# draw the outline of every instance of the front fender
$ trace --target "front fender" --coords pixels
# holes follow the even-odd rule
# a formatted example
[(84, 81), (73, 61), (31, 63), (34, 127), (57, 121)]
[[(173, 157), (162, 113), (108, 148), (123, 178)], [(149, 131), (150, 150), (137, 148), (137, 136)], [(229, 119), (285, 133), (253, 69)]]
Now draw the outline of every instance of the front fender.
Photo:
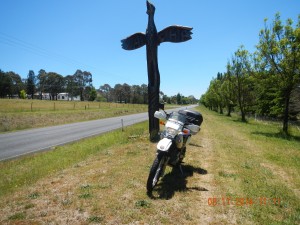
[(157, 149), (161, 151), (168, 151), (170, 148), (172, 144), (172, 140), (171, 140), (167, 138), (163, 138), (163, 139), (159, 141), (157, 145)]

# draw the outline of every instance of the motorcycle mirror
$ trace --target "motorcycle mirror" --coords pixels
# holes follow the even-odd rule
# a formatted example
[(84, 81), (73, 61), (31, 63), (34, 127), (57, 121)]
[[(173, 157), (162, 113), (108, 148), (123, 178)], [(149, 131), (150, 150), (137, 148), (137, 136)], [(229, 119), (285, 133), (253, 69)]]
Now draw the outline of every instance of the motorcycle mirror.
[(195, 134), (199, 132), (200, 130), (200, 126), (195, 125), (193, 124), (189, 124), (191, 125), (187, 125), (186, 128), (190, 130), (192, 133), (193, 134)]
[(165, 120), (167, 116), (166, 116), (165, 112), (161, 111), (157, 111), (154, 113), (154, 117), (158, 119), (162, 119)]

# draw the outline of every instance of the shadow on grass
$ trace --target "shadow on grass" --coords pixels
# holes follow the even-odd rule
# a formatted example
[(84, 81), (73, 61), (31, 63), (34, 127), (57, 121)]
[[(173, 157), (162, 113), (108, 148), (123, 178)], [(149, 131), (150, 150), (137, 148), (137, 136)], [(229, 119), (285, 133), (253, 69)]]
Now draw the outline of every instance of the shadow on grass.
[(188, 144), (195, 147), (202, 148), (204, 146), (192, 143), (190, 143)]
[(244, 124), (249, 124), (249, 121), (248, 120), (244, 121), (240, 118), (236, 118), (231, 120), (234, 122)]
[(156, 195), (152, 193), (148, 193), (148, 196), (152, 198), (153, 199), (170, 199), (174, 196), (175, 192), (185, 192), (194, 190), (199, 191), (209, 191), (205, 188), (201, 187), (194, 186), (196, 187), (187, 187), (187, 178), (193, 176), (195, 172), (196, 173), (203, 175), (207, 174), (207, 170), (200, 168), (196, 168), (190, 165), (182, 165), (182, 167), (183, 175), (178, 167), (174, 168), (173, 168), (171, 172), (167, 174), (165, 174), (153, 191)]
[(284, 134), (283, 132), (272, 133), (268, 132), (252, 132), (252, 134), (257, 135), (266, 136), (264, 137), (272, 138), (276, 138), (285, 140), (294, 141), (300, 141), (300, 137), (298, 136)]

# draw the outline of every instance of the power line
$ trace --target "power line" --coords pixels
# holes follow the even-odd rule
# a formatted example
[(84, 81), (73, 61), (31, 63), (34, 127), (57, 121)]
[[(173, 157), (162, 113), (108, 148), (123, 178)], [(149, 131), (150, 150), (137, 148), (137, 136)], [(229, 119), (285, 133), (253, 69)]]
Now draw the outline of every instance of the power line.
[[(81, 62), (71, 58), (55, 52), (49, 51), (45, 49), (20, 39), (4, 33), (0, 31), (0, 43), (13, 47), (14, 47), (28, 51), (34, 54), (45, 58), (49, 58), (61, 63), (75, 66), (78, 68), (82, 67), (86, 68), (88, 68), (83, 70), (93, 69), (97, 70), (105, 74), (105, 75), (124, 79), (124, 77), (120, 75), (114, 74), (110, 72), (105, 71), (95, 67)], [(126, 77), (126, 80), (131, 80), (133, 81), (130, 77)]]
[(0, 44), (1, 42), (4, 44), (9, 45), (13, 47), (21, 48), (35, 54), (39, 56), (42, 56), (46, 58), (51, 58), (59, 62), (66, 63), (77, 66), (80, 65), (90, 68), (94, 68), (94, 67), (78, 61), (69, 57), (67, 57), (61, 54), (55, 52), (49, 51), (45, 49), (19, 39), (10, 35), (5, 34), (2, 32), (0, 32)]

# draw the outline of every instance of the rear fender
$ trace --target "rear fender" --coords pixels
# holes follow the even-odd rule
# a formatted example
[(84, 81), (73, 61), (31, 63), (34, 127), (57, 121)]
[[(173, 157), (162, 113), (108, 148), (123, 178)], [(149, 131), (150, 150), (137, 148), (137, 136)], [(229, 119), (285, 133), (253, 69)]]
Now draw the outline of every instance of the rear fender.
[(172, 140), (171, 140), (167, 138), (164, 138), (158, 142), (157, 147), (158, 151), (160, 151), (167, 152), (170, 148), (172, 144)]

